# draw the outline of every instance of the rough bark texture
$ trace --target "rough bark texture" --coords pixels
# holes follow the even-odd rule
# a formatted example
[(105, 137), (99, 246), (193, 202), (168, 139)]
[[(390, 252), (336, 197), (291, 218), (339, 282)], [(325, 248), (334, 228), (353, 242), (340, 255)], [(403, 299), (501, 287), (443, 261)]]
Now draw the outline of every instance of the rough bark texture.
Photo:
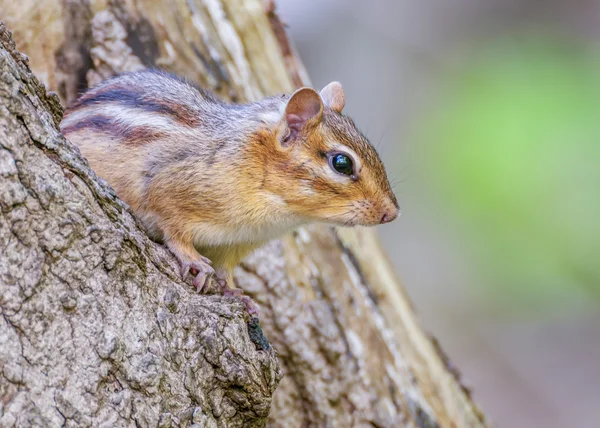
[(241, 306), (221, 298), (190, 297), (190, 290), (176, 280), (177, 271), (164, 249), (149, 242), (112, 190), (97, 180), (79, 155), (56, 130), (56, 118), (47, 113), (47, 106), (59, 112), (58, 98), (47, 95), (7, 40), (7, 34), (2, 27), (0, 101), (0, 203), (2, 211), (0, 226), (0, 303), (2, 314), (0, 321), (0, 425), (5, 426), (126, 426), (168, 426), (193, 422), (206, 426), (263, 425), (269, 411), (271, 398), (281, 375), (273, 350), (258, 351), (249, 337)]
[[(273, 348), (265, 346), (258, 330), (247, 326), (242, 307), (230, 299), (198, 296), (177, 278), (174, 259), (165, 249), (145, 238), (127, 208), (104, 182), (98, 180), (78, 153), (56, 130), (61, 105), (37, 83), (3, 31), (1, 57), (0, 228), (0, 425), (165, 426), (274, 426), (480, 427), (487, 424), (439, 350), (419, 327), (412, 310), (372, 230), (341, 230), (313, 226), (273, 242), (250, 257), (236, 270), (236, 281), (262, 307), (261, 324)], [(20, 50), (28, 55), (34, 73), (67, 104), (85, 87), (117, 72), (155, 65), (187, 77), (231, 99), (244, 101), (279, 92), (288, 92), (308, 80), (273, 9), (273, 3), (256, 0), (140, 0), (118, 1), (86, 0), (6, 0), (0, 4), (0, 16), (8, 22)]]

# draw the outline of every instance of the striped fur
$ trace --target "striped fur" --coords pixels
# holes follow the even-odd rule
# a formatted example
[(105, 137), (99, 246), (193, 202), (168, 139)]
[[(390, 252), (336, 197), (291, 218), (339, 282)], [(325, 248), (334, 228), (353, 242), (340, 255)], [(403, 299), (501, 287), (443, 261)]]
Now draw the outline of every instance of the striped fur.
[[(159, 71), (143, 71), (122, 75), (107, 81), (85, 93), (67, 111), (60, 128), (68, 139), (79, 147), (97, 173), (111, 184), (121, 198), (129, 204), (154, 238), (165, 241), (182, 258), (193, 260), (199, 257), (198, 252), (212, 259), (215, 267), (228, 272), (253, 248), (300, 225), (315, 221), (346, 225), (375, 225), (381, 222), (383, 213), (397, 214), (397, 203), (389, 185), (383, 165), (374, 149), (349, 118), (324, 105), (321, 115), (305, 125), (293, 139), (293, 144), (282, 144), (290, 130), (285, 115), (290, 95), (278, 95), (256, 103), (242, 105), (228, 104), (178, 78)], [(331, 168), (328, 157), (333, 150), (351, 154), (359, 170), (356, 177), (342, 176)], [(328, 93), (328, 97), (343, 106), (343, 99)]]

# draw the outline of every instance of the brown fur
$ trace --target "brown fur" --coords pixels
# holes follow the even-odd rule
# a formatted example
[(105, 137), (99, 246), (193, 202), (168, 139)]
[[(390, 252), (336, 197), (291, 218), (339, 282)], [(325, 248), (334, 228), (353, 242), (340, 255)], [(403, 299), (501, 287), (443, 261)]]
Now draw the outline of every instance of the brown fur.
[[(294, 94), (271, 97), (256, 103), (241, 105), (227, 104), (175, 77), (157, 71), (144, 71), (119, 76), (90, 90), (69, 108), (62, 125), (63, 133), (80, 148), (98, 174), (110, 183), (122, 199), (129, 203), (154, 238), (164, 240), (181, 260), (196, 260), (199, 252), (212, 259), (214, 265), (226, 278), (242, 257), (264, 242), (299, 225), (315, 221), (344, 225), (374, 225), (394, 218), (398, 212), (396, 199), (390, 188), (383, 165), (375, 150), (350, 119), (339, 111), (344, 106), (340, 84), (328, 86), (325, 100), (335, 100), (332, 109), (312, 90), (303, 89)], [(360, 168), (351, 177), (339, 174), (330, 167), (329, 158), (337, 151), (352, 151)]]

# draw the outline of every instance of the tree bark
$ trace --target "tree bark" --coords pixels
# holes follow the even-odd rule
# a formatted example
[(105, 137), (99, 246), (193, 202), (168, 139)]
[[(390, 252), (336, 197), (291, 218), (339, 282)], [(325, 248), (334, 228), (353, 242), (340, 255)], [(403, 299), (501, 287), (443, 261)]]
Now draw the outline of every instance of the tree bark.
[(231, 100), (245, 102), (310, 83), (288, 40), (271, 1), (247, 0), (43, 0), (6, 0), (0, 3), (0, 15), (12, 30), (19, 49), (29, 56), (29, 67), (58, 97), (46, 92), (1, 27), (0, 127), (0, 311), (0, 426), (253, 426), (292, 427), (320, 426), (435, 427), (487, 427), (487, 422), (441, 351), (420, 328), (413, 311), (372, 229), (344, 230), (321, 226), (304, 228), (255, 252), (236, 271), (236, 283), (258, 302), (265, 339), (237, 301), (217, 296), (200, 296), (178, 278), (175, 260), (163, 247), (147, 239), (129, 211), (104, 181), (98, 179), (77, 151), (57, 131), (63, 105), (71, 101), (86, 87), (116, 73), (143, 67), (158, 67), (185, 76)]

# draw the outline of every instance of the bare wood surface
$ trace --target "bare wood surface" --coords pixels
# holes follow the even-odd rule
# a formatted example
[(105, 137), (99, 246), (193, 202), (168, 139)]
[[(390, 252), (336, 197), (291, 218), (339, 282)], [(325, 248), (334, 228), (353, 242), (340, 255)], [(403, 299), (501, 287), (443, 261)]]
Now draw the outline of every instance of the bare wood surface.
[[(29, 287), (32, 302), (44, 302), (43, 291), (58, 297), (62, 288), (75, 288), (78, 303), (91, 294), (110, 313), (133, 304), (136, 315), (120, 319), (118, 331), (100, 322), (95, 312), (71, 310), (81, 321), (41, 331), (29, 344), (36, 353), (48, 352), (47, 361), (58, 366), (66, 397), (60, 404), (89, 421), (99, 422), (99, 398), (113, 397), (99, 387), (103, 381), (81, 385), (70, 378), (81, 366), (67, 370), (62, 351), (50, 352), (63, 328), (83, 337), (87, 335), (81, 326), (89, 325), (99, 336), (105, 330), (112, 333), (122, 348), (137, 350), (150, 337), (189, 371), (172, 374), (162, 361), (148, 377), (166, 377), (175, 385), (186, 383), (201, 354), (240, 355), (244, 369), (233, 369), (218, 357), (209, 361), (215, 376), (183, 387), (156, 388), (150, 393), (136, 390), (135, 376), (123, 376), (122, 363), (107, 359), (104, 370), (133, 395), (121, 420), (126, 422), (138, 407), (144, 415), (141, 426), (155, 426), (160, 418), (170, 418), (172, 426), (186, 426), (193, 421), (185, 415), (197, 413), (200, 426), (262, 426), (270, 405), (269, 427), (340, 426), (486, 427), (485, 419), (438, 350), (421, 330), (409, 302), (372, 230), (337, 230), (322, 226), (309, 227), (273, 242), (250, 257), (236, 270), (236, 281), (262, 307), (261, 326), (276, 352), (284, 375), (270, 403), (280, 373), (271, 351), (257, 351), (249, 340), (241, 311), (223, 298), (198, 296), (177, 281), (172, 269), (174, 262), (163, 249), (140, 236), (132, 218), (84, 165), (78, 189), (103, 189), (111, 203), (94, 203), (94, 199), (104, 200), (96, 190), (78, 203), (88, 210), (95, 208), (102, 221), (92, 216), (91, 224), (105, 224), (109, 232), (95, 247), (77, 220), (68, 244), (118, 252), (121, 267), (108, 269), (99, 259), (75, 279)], [(255, 0), (91, 1), (80, 0), (6, 1), (1, 2), (0, 14), (13, 32), (19, 48), (29, 56), (32, 71), (67, 104), (85, 87), (115, 73), (153, 65), (175, 72), (214, 90), (223, 97), (239, 101), (251, 100), (279, 92), (288, 92), (309, 81), (275, 13), (273, 3)], [(57, 386), (42, 385), (48, 400), (34, 400), (34, 394), (23, 393), (22, 401), (32, 408), (50, 411)], [(78, 262), (71, 262), (70, 247), (55, 249), (52, 259), (73, 271)], [(177, 349), (156, 325), (159, 314), (168, 314), (170, 332), (178, 338)], [(37, 218), (25, 211), (26, 224), (61, 220), (55, 211), (42, 211)], [(3, 405), (5, 419), (19, 408), (12, 397)], [(54, 312), (40, 311), (40, 323), (53, 325)], [(13, 206), (3, 209), (2, 224), (12, 225)], [(170, 290), (177, 290), (177, 311), (168, 310)], [(209, 335), (214, 344), (200, 340), (205, 325), (216, 325)], [(194, 340), (196, 357), (189, 357), (182, 340)], [(30, 328), (16, 324), (14, 341)], [(40, 241), (36, 237), (27, 248), (35, 252)], [(14, 385), (0, 375), (0, 397), (4, 385)], [(84, 389), (90, 397), (90, 405), (78, 396)], [(0, 354), (0, 364), (18, 356)], [(69, 180), (57, 174), (42, 181)], [(24, 266), (27, 252), (15, 252)], [(61, 143), (63, 153), (72, 153), (70, 145)], [(0, 266), (9, 265), (6, 256), (0, 256)], [(26, 139), (19, 139), (14, 146), (27, 145)], [(37, 259), (28, 265), (31, 270), (41, 262)], [(43, 28), (34, 18), (43, 16)], [(37, 171), (36, 160), (29, 166)]]

